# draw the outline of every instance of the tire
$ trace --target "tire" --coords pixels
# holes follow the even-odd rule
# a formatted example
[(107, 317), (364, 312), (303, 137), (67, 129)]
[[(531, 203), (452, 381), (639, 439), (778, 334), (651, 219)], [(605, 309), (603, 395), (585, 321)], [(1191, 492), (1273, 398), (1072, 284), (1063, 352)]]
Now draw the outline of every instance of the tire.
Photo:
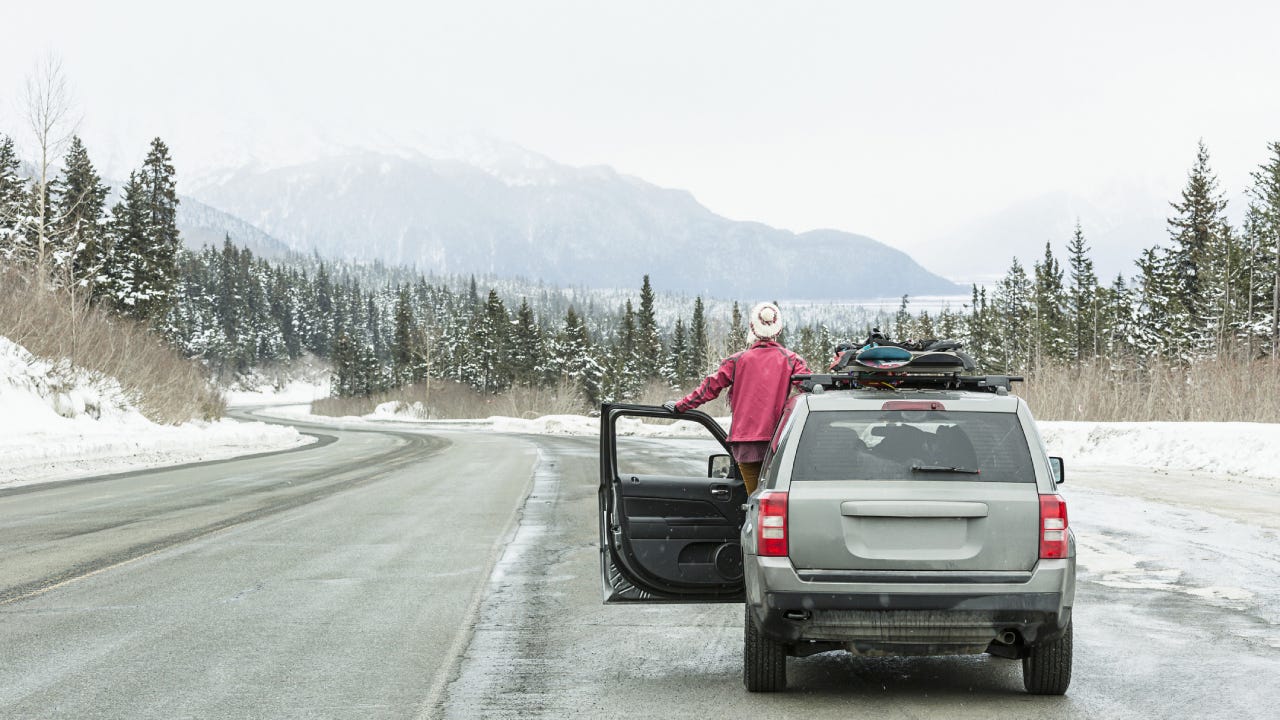
[(1061, 636), (1054, 641), (1032, 647), (1028, 656), (1022, 659), (1024, 686), (1028, 693), (1040, 695), (1064, 695), (1069, 687), (1072, 673), (1072, 655), (1073, 651), (1072, 628), (1070, 621)]
[(778, 692), (786, 689), (786, 651), (783, 645), (764, 635), (755, 622), (750, 606), (745, 606), (744, 649), (744, 685), (749, 692)]

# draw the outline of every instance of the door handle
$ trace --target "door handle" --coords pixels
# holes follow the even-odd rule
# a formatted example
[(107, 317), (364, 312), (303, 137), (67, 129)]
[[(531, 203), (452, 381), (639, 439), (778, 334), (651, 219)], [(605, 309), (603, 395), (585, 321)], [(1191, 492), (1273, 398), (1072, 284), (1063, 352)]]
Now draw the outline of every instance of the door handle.
[(728, 486), (724, 485), (714, 485), (710, 487), (710, 492), (713, 498), (717, 500), (728, 500), (730, 496), (730, 490)]

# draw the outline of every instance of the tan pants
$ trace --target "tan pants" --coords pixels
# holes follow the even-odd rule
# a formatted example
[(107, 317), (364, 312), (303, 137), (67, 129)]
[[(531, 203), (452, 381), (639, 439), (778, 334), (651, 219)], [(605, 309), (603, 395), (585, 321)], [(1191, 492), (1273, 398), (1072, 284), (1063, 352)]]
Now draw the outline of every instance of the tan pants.
[(737, 465), (749, 495), (754, 492), (758, 485), (759, 477), (762, 463), (758, 462), (742, 462)]

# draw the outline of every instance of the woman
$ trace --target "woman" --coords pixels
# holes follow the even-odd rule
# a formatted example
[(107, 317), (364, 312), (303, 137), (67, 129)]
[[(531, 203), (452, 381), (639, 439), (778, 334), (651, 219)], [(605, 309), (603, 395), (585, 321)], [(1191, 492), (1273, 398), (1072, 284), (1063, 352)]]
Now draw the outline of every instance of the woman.
[(749, 315), (750, 343), (748, 348), (725, 359), (714, 373), (706, 377), (694, 391), (680, 400), (665, 403), (663, 407), (678, 412), (688, 411), (714, 399), (727, 387), (732, 420), (729, 438), (730, 447), (749, 495), (756, 489), (762, 461), (781, 415), (792, 385), (792, 376), (811, 372), (802, 358), (775, 341), (783, 327), (780, 310), (775, 304), (766, 302), (755, 306)]

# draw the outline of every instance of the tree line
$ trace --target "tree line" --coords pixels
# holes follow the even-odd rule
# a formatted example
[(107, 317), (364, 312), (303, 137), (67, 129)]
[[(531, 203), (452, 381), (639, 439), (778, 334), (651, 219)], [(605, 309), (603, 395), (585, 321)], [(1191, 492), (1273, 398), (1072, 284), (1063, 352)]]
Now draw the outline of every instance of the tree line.
[(1269, 157), (1253, 171), (1244, 224), (1233, 228), (1226, 218), (1226, 202), (1211, 167), (1207, 147), (1201, 142), (1180, 199), (1171, 204), (1172, 214), (1168, 219), (1169, 243), (1146, 248), (1136, 261), (1137, 274), (1127, 282), (1122, 273), (1108, 283), (1099, 282), (1088, 254), (1088, 244), (1079, 224), (1068, 245), (1064, 268), (1047, 243), (1043, 256), (1034, 261), (1030, 271), (1016, 258), (994, 289), (976, 288), (960, 333), (987, 370), (1033, 372), (1044, 365), (1078, 364), (1103, 359), (1116, 366), (1143, 368), (1155, 363), (1186, 365), (1197, 361), (1277, 359), (1280, 344), (1280, 142), (1268, 143)]
[[(71, 137), (60, 172), (42, 175), (23, 169), (11, 138), (0, 135), (0, 257), (41, 269), (51, 282), (70, 287), (82, 302), (96, 303), (148, 324), (187, 354), (224, 376), (309, 354), (332, 362), (335, 395), (366, 395), (429, 379), (455, 380), (485, 393), (500, 393), (519, 385), (567, 384), (587, 402), (633, 400), (655, 381), (674, 388), (689, 387), (726, 355), (747, 346), (746, 325), (736, 302), (727, 318), (710, 318), (701, 296), (665, 322), (659, 320), (656, 292), (645, 275), (636, 296), (604, 308), (557, 289), (533, 294), (492, 287), (481, 289), (474, 278), (429, 278), (417, 272), (294, 256), (278, 262), (260, 259), (228, 238), (221, 248), (183, 249), (176, 224), (175, 170), (166, 145), (157, 138), (108, 211), (109, 191), (79, 139)], [(1015, 257), (1004, 277), (991, 287), (975, 287), (969, 303), (935, 313), (911, 311), (909, 298), (880, 324), (898, 339), (942, 337), (962, 340), (985, 371), (1029, 373), (1040, 368), (1098, 360), (1138, 368), (1156, 361), (1184, 363), (1203, 358), (1276, 356), (1280, 290), (1280, 143), (1269, 144), (1270, 157), (1254, 173), (1245, 223), (1232, 228), (1203, 143), (1169, 221), (1170, 242), (1143, 251), (1134, 278), (1097, 279), (1084, 230), (1078, 225), (1061, 262), (1048, 244), (1029, 269)], [(862, 327), (835, 327), (821, 322), (789, 327), (782, 339), (817, 368), (826, 367), (836, 343), (866, 338), (871, 322)]]
[(141, 166), (130, 174), (118, 201), (106, 208), (111, 189), (100, 177), (79, 137), (71, 136), (60, 172), (54, 177), (39, 174), (27, 179), (12, 138), (0, 132), (0, 257), (11, 263), (35, 268), (40, 274), (82, 296), (86, 301), (107, 303), (122, 315), (145, 321), (163, 319), (172, 307), (178, 274), (177, 265), (181, 243), (176, 220), (177, 204), (175, 170), (166, 144), (159, 138), (154, 139)]
[(555, 296), (504, 298), (495, 287), (482, 292), (473, 277), (461, 287), (419, 276), (416, 280), (363, 284), (350, 264), (295, 258), (291, 264), (259, 259), (227, 238), (222, 248), (182, 253), (175, 306), (158, 328), (190, 356), (200, 358), (217, 371), (233, 373), (310, 354), (333, 362), (332, 392), (340, 396), (366, 395), (430, 379), (457, 381), (483, 393), (499, 393), (518, 385), (570, 384), (586, 402), (632, 399), (652, 380), (679, 386), (700, 377), (714, 353), (702, 299), (696, 298), (689, 319), (678, 318), (669, 332), (658, 323), (654, 289), (644, 276), (637, 307), (629, 300), (613, 311), (569, 305), (557, 313), (563, 302)]

